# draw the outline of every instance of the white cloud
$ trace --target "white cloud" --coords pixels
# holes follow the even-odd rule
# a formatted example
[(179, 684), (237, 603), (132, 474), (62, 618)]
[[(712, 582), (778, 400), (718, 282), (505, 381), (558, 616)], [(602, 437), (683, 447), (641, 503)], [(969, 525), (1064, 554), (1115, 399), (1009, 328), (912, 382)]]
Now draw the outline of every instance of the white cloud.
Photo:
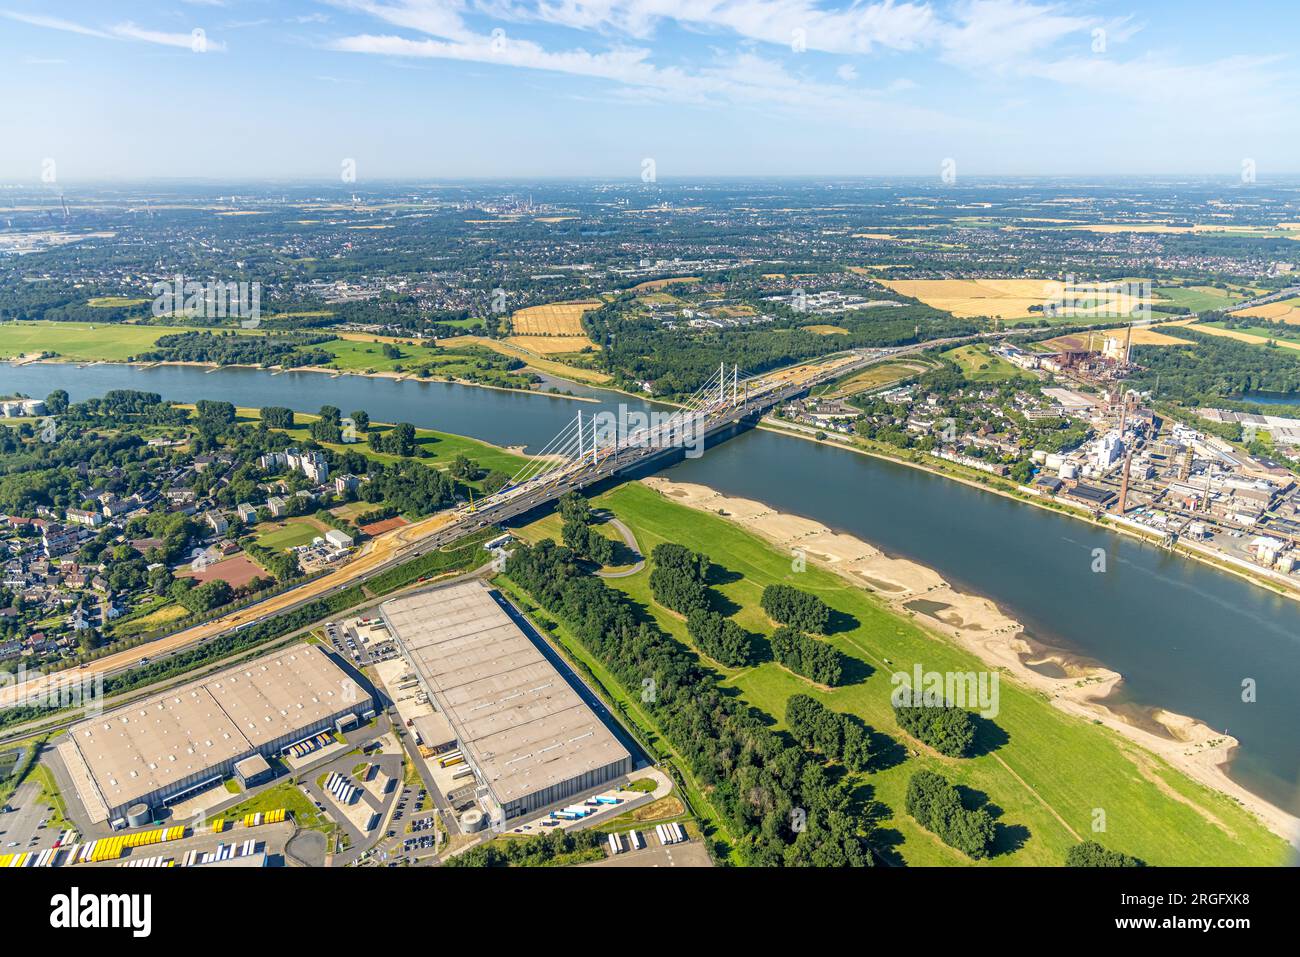
[(836, 75), (842, 80), (846, 82), (851, 82), (857, 80), (858, 76), (857, 68), (850, 64), (842, 64), (836, 71)]
[[(33, 26), (110, 40), (131, 40), (187, 49), (196, 49), (195, 32), (176, 33), (151, 30), (139, 26), (129, 21), (104, 29), (87, 26), (58, 18), (26, 14), (7, 10), (0, 12), (6, 18)], [(209, 52), (220, 52), (226, 49), (224, 42), (209, 39), (203, 33), (204, 41), (203, 49)]]
[(59, 18), (27, 14), (8, 10), (0, 12), (6, 18), (33, 26), (106, 39), (115, 39), (111, 34)]

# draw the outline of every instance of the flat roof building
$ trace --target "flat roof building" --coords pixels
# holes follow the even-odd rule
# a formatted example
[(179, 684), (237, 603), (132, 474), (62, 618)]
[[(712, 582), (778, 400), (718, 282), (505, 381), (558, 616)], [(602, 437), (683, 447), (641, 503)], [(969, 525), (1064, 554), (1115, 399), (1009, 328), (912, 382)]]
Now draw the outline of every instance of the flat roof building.
[(504, 601), (483, 583), (470, 581), (387, 601), (380, 610), (430, 699), (447, 720), (468, 763), (507, 818), (534, 811), (617, 778), (633, 769), (630, 753), (502, 606)]
[(92, 822), (119, 816), (125, 808), (140, 802), (156, 807), (231, 774), (237, 764), (256, 755), (269, 756), (305, 737), (333, 727), (337, 718), (372, 708), (372, 698), (316, 645), (298, 644), (272, 655), (255, 659), (74, 725), (59, 751)]

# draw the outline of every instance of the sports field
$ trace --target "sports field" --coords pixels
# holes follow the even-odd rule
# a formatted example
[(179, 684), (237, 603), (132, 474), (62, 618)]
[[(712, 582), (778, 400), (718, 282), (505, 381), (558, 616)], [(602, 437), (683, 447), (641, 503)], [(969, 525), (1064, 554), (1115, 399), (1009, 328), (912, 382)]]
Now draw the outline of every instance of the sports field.
[(316, 520), (303, 517), (298, 517), (282, 521), (259, 523), (255, 528), (256, 540), (259, 545), (272, 550), (287, 550), (310, 543), (315, 537), (323, 536), (326, 527)]
[[(1191, 781), (1162, 761), (1106, 729), (1067, 715), (1010, 680), (1004, 680), (990, 745), (976, 757), (952, 760), (913, 746), (893, 750), (874, 773), (862, 775), (864, 814), (876, 813), (877, 841), (888, 858), (914, 865), (969, 865), (970, 861), (917, 826), (903, 809), (906, 782), (917, 769), (935, 769), (966, 790), (969, 798), (997, 808), (997, 850), (992, 865), (1059, 865), (1075, 842), (1092, 837), (1094, 808), (1105, 807), (1108, 825), (1103, 843), (1157, 865), (1279, 864), (1286, 859), (1285, 844), (1231, 800)], [(850, 711), (898, 743), (907, 740), (892, 718), (890, 673), (910, 670), (915, 662), (932, 671), (980, 671), (986, 667), (971, 655), (882, 606), (864, 590), (815, 565), (795, 573), (789, 557), (728, 520), (669, 501), (644, 485), (632, 482), (596, 498), (593, 505), (608, 508), (632, 528), (647, 555), (660, 542), (671, 541), (708, 554), (719, 568), (713, 588), (722, 595), (722, 610), (750, 632), (763, 636), (774, 630), (758, 604), (764, 585), (782, 581), (818, 595), (842, 616), (843, 625), (829, 640), (850, 659), (851, 684), (823, 691), (772, 662), (722, 672), (725, 683), (781, 726), (786, 699), (795, 692), (809, 694), (836, 710)], [(611, 581), (677, 640), (689, 645), (683, 621), (656, 604), (650, 594), (647, 571)]]

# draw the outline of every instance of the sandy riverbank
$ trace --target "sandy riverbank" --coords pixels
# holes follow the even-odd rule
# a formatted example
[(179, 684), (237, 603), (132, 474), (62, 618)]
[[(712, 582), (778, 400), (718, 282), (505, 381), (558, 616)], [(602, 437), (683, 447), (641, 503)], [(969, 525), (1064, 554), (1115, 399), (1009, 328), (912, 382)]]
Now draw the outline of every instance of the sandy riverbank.
[(1057, 708), (1086, 720), (1097, 721), (1158, 756), (1193, 779), (1236, 800), (1281, 837), (1300, 847), (1300, 819), (1245, 789), (1226, 774), (1225, 767), (1238, 741), (1189, 717), (1157, 709), (1139, 714), (1108, 706), (1105, 700), (1123, 678), (1116, 672), (1038, 644), (1025, 635), (1023, 626), (986, 598), (957, 591), (934, 570), (910, 560), (889, 557), (871, 544), (803, 517), (781, 513), (758, 501), (727, 497), (706, 486), (652, 476), (642, 482), (680, 504), (729, 519), (785, 551), (800, 550), (807, 558), (870, 592), (898, 613), (914, 618), (917, 624), (949, 639), (1023, 685), (1044, 694)]

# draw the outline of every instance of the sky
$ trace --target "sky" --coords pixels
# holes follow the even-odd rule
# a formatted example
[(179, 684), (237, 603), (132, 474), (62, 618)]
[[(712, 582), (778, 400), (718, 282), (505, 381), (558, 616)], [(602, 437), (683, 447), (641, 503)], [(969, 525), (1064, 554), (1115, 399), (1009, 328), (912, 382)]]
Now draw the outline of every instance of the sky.
[(350, 167), (356, 180), (573, 177), (639, 179), (651, 167), (657, 177), (941, 175), (945, 168), (958, 176), (1206, 174), (1236, 177), (1247, 162), (1259, 178), (1300, 173), (1300, 23), (1291, 2), (958, 0), (50, 0), (0, 0), (0, 182), (34, 182), (51, 169), (62, 183), (106, 179), (339, 180)]

